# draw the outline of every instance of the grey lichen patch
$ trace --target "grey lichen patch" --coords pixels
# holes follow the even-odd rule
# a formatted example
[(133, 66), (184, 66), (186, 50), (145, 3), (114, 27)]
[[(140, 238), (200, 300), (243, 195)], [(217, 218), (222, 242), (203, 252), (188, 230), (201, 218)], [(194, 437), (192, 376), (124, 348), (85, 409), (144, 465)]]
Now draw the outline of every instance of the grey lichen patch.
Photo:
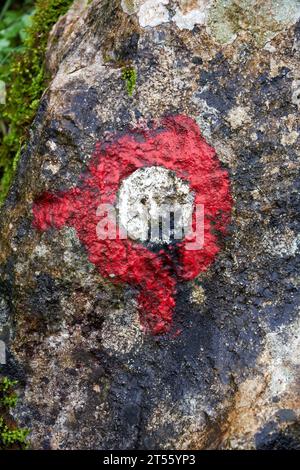
[(288, 133), (283, 134), (281, 140), (281, 144), (285, 146), (288, 145), (294, 145), (297, 140), (299, 136), (299, 132), (298, 132), (294, 130)]
[(277, 257), (291, 257), (295, 256), (300, 249), (300, 235), (295, 233), (289, 229), (286, 229), (285, 232), (281, 233), (275, 230), (269, 232), (265, 234), (263, 238), (263, 242), (265, 246), (266, 251), (272, 256)]
[(242, 0), (238, 2), (235, 0), (216, 0), (210, 11), (208, 26), (214, 38), (221, 43), (229, 43), (235, 39), (237, 34), (243, 31), (249, 32), (255, 39), (257, 43), (261, 45), (265, 43), (286, 27), (286, 25), (295, 23), (300, 16), (300, 5), (298, 0), (287, 0), (283, 1), (271, 0)]
[(238, 107), (231, 108), (227, 116), (227, 119), (231, 126), (234, 130), (239, 128), (243, 126), (244, 124), (252, 122), (251, 121), (251, 117), (249, 113), (249, 108), (245, 108), (240, 106), (236, 106)]
[(197, 25), (206, 25), (208, 20), (209, 10), (213, 2), (212, 0), (179, 0), (179, 6), (175, 9), (175, 14), (172, 18), (172, 20), (176, 25), (179, 29), (184, 30), (184, 29), (191, 30)]
[(142, 347), (144, 339), (144, 335), (141, 327), (137, 310), (134, 306), (128, 304), (128, 305), (121, 309), (110, 312), (105, 319), (103, 325), (101, 336), (101, 343), (103, 348), (110, 354), (126, 354), (130, 352), (135, 353)]
[(299, 0), (272, 0), (272, 7), (274, 12), (274, 16), (277, 21), (282, 23), (289, 24), (296, 22), (299, 18), (300, 14), (300, 4)]
[(198, 92), (193, 96), (192, 100), (195, 105), (197, 110), (199, 114), (197, 115), (196, 120), (202, 133), (205, 138), (210, 139), (212, 135), (213, 128), (217, 125), (219, 118), (220, 120), (220, 115), (219, 111), (215, 108), (208, 105), (206, 101), (200, 98), (200, 94)]
[(129, 15), (137, 14), (140, 27), (156, 27), (163, 23), (172, 21), (181, 30), (192, 30), (197, 25), (207, 27), (208, 32), (219, 42), (227, 44), (233, 41), (240, 32), (249, 32), (259, 45), (265, 44), (288, 25), (294, 24), (300, 18), (300, 5), (298, 0), (286, 0), (282, 1), (272, 0), (242, 0), (238, 2), (234, 0), (180, 0), (176, 2), (172, 0), (121, 0), (122, 10)]

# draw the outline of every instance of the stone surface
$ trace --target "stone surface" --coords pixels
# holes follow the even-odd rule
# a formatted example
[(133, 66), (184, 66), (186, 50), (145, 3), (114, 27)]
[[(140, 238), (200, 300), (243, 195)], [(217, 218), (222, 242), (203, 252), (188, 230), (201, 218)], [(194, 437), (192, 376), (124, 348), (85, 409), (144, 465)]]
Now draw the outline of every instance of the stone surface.
[[(6, 341), (8, 362), (0, 371), (19, 379), (21, 399), (13, 413), (19, 424), (31, 427), (32, 448), (72, 449), (85, 448), (110, 449), (299, 448), (299, 337), (299, 84), (300, 34), (298, 1), (139, 1), (92, 1), (79, 1), (53, 29), (49, 42), (47, 61), (52, 80), (41, 101), (28, 145), (21, 157), (15, 182), (1, 211), (1, 298), (0, 307), (1, 339)], [(78, 186), (98, 142), (137, 127), (146, 129), (153, 120), (159, 123), (164, 115), (182, 114), (193, 118), (229, 173), (234, 204), (230, 232), (220, 240), (221, 249), (214, 263), (196, 279), (178, 284), (174, 319), (175, 331), (157, 336), (144, 333), (140, 326), (135, 291), (132, 287), (115, 284), (100, 275), (72, 227), (52, 228), (41, 233), (33, 225), (33, 203), (44, 192), (68, 191)], [(121, 69), (128, 64), (137, 70), (137, 83), (132, 96), (128, 96)]]
[[(118, 206), (120, 217), (120, 224), (127, 232), (131, 239), (137, 240), (155, 242), (159, 244), (169, 242), (172, 234), (170, 228), (170, 214), (172, 209), (178, 212), (177, 217), (181, 222), (180, 227), (184, 230), (188, 231), (191, 222), (193, 210), (194, 197), (187, 182), (177, 177), (175, 173), (160, 166), (152, 166), (139, 169), (132, 173), (128, 178), (124, 179), (120, 187), (118, 197)], [(157, 224), (161, 219), (161, 234)], [(182, 235), (178, 239), (182, 239)]]

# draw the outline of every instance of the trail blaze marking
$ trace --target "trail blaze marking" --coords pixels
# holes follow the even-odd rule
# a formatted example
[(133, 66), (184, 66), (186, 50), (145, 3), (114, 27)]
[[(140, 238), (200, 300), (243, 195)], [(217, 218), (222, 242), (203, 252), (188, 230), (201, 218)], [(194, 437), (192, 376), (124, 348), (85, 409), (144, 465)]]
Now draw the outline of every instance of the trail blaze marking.
[[(175, 300), (177, 282), (191, 280), (206, 269), (212, 263), (220, 249), (217, 238), (218, 233), (225, 234), (230, 218), (232, 203), (227, 170), (222, 169), (213, 148), (208, 145), (202, 137), (198, 127), (194, 120), (184, 115), (178, 115), (162, 119), (161, 127), (149, 130), (136, 129), (120, 136), (116, 135), (111, 142), (99, 142), (87, 172), (83, 175), (79, 186), (65, 192), (45, 193), (33, 204), (34, 226), (43, 231), (51, 227), (61, 228), (65, 226), (74, 227), (81, 242), (86, 248), (89, 260), (96, 265), (101, 275), (115, 283), (126, 283), (137, 288), (137, 298), (141, 323), (145, 330), (155, 334), (165, 333), (170, 330)], [(170, 243), (155, 253), (141, 243), (129, 239), (99, 240), (95, 231), (100, 218), (96, 214), (99, 204), (116, 204), (118, 191), (123, 180), (140, 168), (158, 166), (174, 171), (177, 177), (189, 183), (190, 189), (194, 196), (194, 204), (204, 204), (204, 247), (197, 251), (187, 251), (184, 246), (194, 238), (185, 238), (175, 245)]]

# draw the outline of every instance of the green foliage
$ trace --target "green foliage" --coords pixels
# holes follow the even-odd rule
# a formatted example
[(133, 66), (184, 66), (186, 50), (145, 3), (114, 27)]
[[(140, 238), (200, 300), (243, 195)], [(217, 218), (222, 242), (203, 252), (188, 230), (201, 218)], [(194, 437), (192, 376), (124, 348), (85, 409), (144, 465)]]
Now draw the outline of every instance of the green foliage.
[(31, 23), (31, 17), (33, 10), (33, 0), (26, 0), (19, 5), (17, 9), (11, 9), (9, 8), (18, 3), (11, 0), (6, 0), (5, 4), (0, 12), (0, 71), (1, 79), (4, 80), (9, 76), (9, 67), (11, 55), (15, 53), (24, 50), (24, 43), (27, 37), (27, 31)]
[(15, 407), (17, 403), (18, 398), (16, 394), (13, 390), (14, 386), (17, 384), (17, 381), (11, 380), (7, 377), (3, 377), (0, 381), (0, 405), (9, 409)]
[(132, 96), (134, 89), (136, 85), (137, 77), (137, 73), (135, 69), (131, 66), (127, 66), (122, 69), (122, 78), (125, 82), (126, 84), (126, 88), (129, 96)]
[[(20, 428), (9, 426), (7, 422), (2, 415), (0, 417), (0, 449), (10, 449), (8, 448), (26, 449), (28, 445), (27, 437), (29, 433), (29, 430), (25, 428)], [(17, 381), (11, 380), (7, 377), (3, 377), (0, 381), (0, 410), (3, 414), (7, 414), (11, 408), (15, 406), (17, 402), (18, 398), (14, 390), (15, 385), (17, 385)]]
[(12, 380), (7, 377), (2, 377), (0, 381), (0, 392), (2, 393), (6, 393), (16, 385), (17, 385), (18, 382), (16, 380)]
[(10, 408), (12, 408), (16, 406), (18, 399), (18, 398), (16, 394), (17, 393), (13, 393), (13, 394), (6, 396), (5, 395), (2, 399), (2, 404), (7, 407)]
[(25, 449), (28, 447), (27, 437), (29, 433), (29, 429), (23, 428), (9, 429), (9, 428), (2, 417), (0, 417), (0, 449), (5, 449), (9, 448), (14, 445), (17, 445), (18, 448)]
[[(6, 103), (0, 106), (0, 131), (2, 128), (2, 141), (0, 147), (0, 169), (2, 173), (0, 187), (0, 201), (4, 199), (9, 187), (19, 155), (23, 146), (28, 139), (29, 128), (36, 113), (40, 98), (47, 84), (47, 76), (44, 64), (44, 59), (49, 32), (60, 16), (65, 14), (73, 0), (36, 0), (34, 12), (20, 19), (18, 25), (28, 22), (25, 29), (18, 29), (15, 25), (14, 30), (19, 36), (19, 46), (21, 50), (15, 51), (8, 65), (4, 69), (0, 69), (0, 79), (8, 84)], [(1, 15), (6, 18), (10, 10), (2, 11)], [(14, 42), (8, 47), (16, 47)]]

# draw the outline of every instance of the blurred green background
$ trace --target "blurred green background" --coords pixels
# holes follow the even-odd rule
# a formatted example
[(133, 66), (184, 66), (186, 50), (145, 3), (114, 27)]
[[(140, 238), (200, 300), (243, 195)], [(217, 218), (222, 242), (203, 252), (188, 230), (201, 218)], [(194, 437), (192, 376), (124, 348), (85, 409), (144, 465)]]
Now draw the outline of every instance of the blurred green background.
[(34, 0), (6, 0), (2, 5), (0, 13), (0, 76), (3, 81), (9, 75), (9, 66), (11, 57), (14, 52), (21, 51), (24, 46), (24, 42), (27, 34), (26, 29), (31, 23), (31, 19), (34, 9)]
[[(2, 150), (3, 141), (9, 134), (10, 119), (5, 114), (5, 104), (7, 96), (7, 90), (11, 82), (12, 76), (12, 65), (14, 58), (18, 53), (22, 53), (24, 50), (29, 27), (32, 21), (32, 16), (34, 12), (34, 0), (5, 0), (0, 7), (0, 145)], [(12, 176), (12, 172), (8, 162), (9, 156), (3, 155), (0, 161), (0, 202), (5, 196)], [(5, 181), (3, 181), (7, 169), (9, 174)], [(3, 154), (8, 152), (3, 149)]]
[(61, 15), (66, 13), (73, 0), (5, 0), (0, 7), (0, 204), (3, 202), (13, 179), (19, 158), (29, 139), (29, 130), (36, 113), (40, 99), (49, 79), (45, 65), (45, 55), (49, 33)]

